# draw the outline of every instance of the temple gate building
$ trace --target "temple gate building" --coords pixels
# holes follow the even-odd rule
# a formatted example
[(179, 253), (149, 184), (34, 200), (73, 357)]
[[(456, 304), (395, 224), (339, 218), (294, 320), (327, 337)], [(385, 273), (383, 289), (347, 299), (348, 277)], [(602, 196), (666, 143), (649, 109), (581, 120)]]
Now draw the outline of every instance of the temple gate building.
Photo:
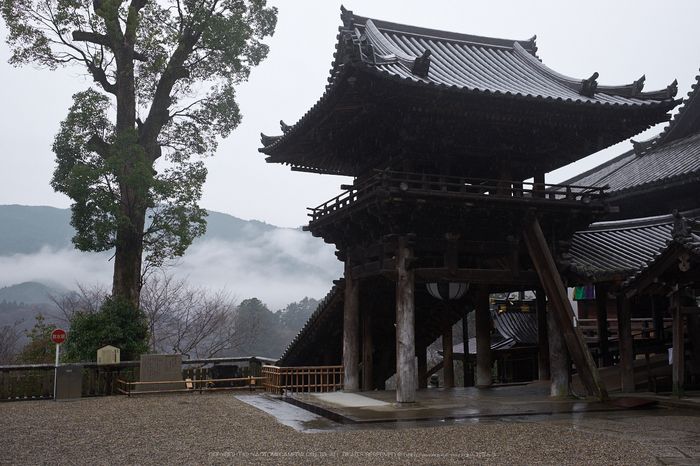
[(342, 23), (328, 85), (322, 97), (295, 125), (282, 125), (282, 135), (261, 137), (268, 163), (288, 164), (292, 170), (350, 176), (353, 180), (340, 195), (312, 209), (306, 230), (337, 247), (337, 256), (345, 265), (345, 274), (281, 359), (284, 365), (343, 364), (345, 390), (384, 388), (385, 379), (397, 373), (397, 403), (413, 403), (416, 389), (426, 386), (426, 347), (441, 335), (443, 339), (445, 386), (453, 385), (451, 327), (469, 311), (476, 310), (477, 354), (477, 386), (491, 385), (489, 293), (536, 289), (541, 371), (548, 371), (551, 352), (553, 380), (561, 385), (561, 363), (567, 353), (548, 348), (546, 306), (548, 302), (552, 337), (563, 342), (589, 395), (606, 398), (606, 392), (581, 331), (573, 323), (573, 312), (555, 260), (562, 243), (610, 213), (604, 185), (586, 184), (546, 185), (544, 174), (631, 137), (670, 117), (668, 112), (677, 105), (675, 83), (660, 91), (643, 92), (644, 77), (623, 86), (600, 85), (597, 72), (583, 78), (570, 78), (547, 68), (538, 57), (535, 38), (524, 40), (496, 39), (420, 28), (361, 17), (341, 8)]

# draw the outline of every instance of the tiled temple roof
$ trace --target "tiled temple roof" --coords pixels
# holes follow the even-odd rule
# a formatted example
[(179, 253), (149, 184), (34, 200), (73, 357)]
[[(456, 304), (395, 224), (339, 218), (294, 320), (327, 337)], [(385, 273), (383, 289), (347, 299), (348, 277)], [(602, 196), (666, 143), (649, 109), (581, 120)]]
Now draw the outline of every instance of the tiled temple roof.
[[(359, 118), (352, 110), (367, 104), (352, 101), (348, 89), (356, 79), (353, 73), (361, 71), (388, 83), (397, 82), (421, 92), (433, 91), (465, 97), (512, 100), (545, 105), (534, 110), (546, 116), (553, 105), (576, 112), (582, 109), (607, 109), (607, 118), (627, 119), (634, 124), (625, 130), (633, 135), (664, 119), (667, 111), (675, 107), (676, 82), (659, 91), (643, 92), (644, 77), (625, 86), (607, 86), (598, 84), (598, 72), (583, 78), (567, 77), (545, 66), (536, 55), (535, 37), (527, 40), (514, 40), (482, 37), (415, 27), (361, 17), (342, 9), (343, 25), (340, 30), (335, 58), (324, 95), (296, 124), (290, 125), (281, 122), (282, 134), (278, 136), (263, 136), (260, 152), (270, 155), (268, 162), (287, 163), (301, 170), (357, 176), (351, 167), (325, 160), (322, 164), (312, 161), (298, 145), (307, 140), (321, 141), (330, 140), (333, 134)], [(585, 136), (580, 133), (578, 147), (592, 150), (575, 156), (581, 157), (619, 141), (610, 134)], [(642, 113), (626, 116), (629, 109), (645, 109)], [(601, 136), (605, 143), (594, 142)], [(556, 123), (559, 117), (551, 116)]]
[(696, 254), (700, 254), (700, 211), (638, 219), (596, 223), (586, 230), (575, 233), (565, 257), (569, 271), (579, 276), (594, 280), (618, 279), (624, 285), (632, 281), (663, 256), (666, 251), (676, 244), (681, 246)]
[(596, 186), (609, 186), (609, 197), (613, 201), (621, 197), (634, 195), (641, 191), (645, 192), (656, 187), (666, 187), (670, 185), (700, 180), (700, 76), (697, 76), (692, 90), (669, 125), (665, 128), (663, 132), (651, 140), (643, 142), (633, 142), (633, 149), (595, 168), (564, 182), (564, 184), (578, 184)]
[[(514, 40), (482, 37), (448, 32), (403, 25), (356, 16), (346, 9), (343, 13), (344, 26), (341, 30), (341, 36), (349, 37), (357, 48), (358, 59), (366, 66), (381, 74), (413, 82), (419, 85), (444, 87), (458, 90), (509, 95), (525, 98), (543, 99), (594, 105), (652, 105), (674, 96), (676, 92), (674, 83), (665, 90), (643, 93), (644, 77), (626, 86), (603, 86), (597, 84), (597, 73), (587, 79), (566, 77), (547, 67), (536, 56), (535, 36), (527, 40)], [(336, 63), (330, 81), (331, 87), (344, 64)]]

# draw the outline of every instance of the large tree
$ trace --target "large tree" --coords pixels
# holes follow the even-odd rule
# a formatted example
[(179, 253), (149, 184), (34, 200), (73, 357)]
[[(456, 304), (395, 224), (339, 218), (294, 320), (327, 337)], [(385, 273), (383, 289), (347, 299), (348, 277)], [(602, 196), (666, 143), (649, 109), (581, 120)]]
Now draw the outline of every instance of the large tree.
[[(206, 212), (197, 205), (207, 172), (199, 157), (215, 153), (217, 136), (225, 137), (239, 124), (241, 116), (235, 100), (234, 86), (247, 78), (251, 69), (267, 55), (268, 47), (260, 41), (274, 32), (278, 10), (267, 7), (263, 0), (0, 0), (4, 19), (9, 31), (7, 42), (13, 50), (11, 65), (33, 64), (53, 69), (67, 65), (81, 65), (98, 86), (74, 95), (74, 103), (55, 138), (53, 149), (58, 160), (51, 186), (73, 199), (71, 224), (78, 230), (73, 242), (83, 251), (102, 251), (115, 248), (113, 292), (139, 305), (144, 251), (147, 264), (158, 266), (166, 259), (182, 255), (194, 238), (204, 232)], [(157, 172), (155, 162), (164, 159)]]

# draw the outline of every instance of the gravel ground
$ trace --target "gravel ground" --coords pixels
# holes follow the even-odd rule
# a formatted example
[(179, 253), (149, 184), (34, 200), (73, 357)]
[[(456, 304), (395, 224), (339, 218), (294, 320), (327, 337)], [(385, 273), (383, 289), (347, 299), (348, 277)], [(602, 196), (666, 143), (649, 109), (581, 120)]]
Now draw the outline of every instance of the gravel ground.
[(565, 423), (549, 422), (523, 423), (515, 422), (475, 425), (390, 429), (373, 428), (309, 433), (300, 432), (279, 423), (271, 416), (237, 399), (229, 392), (208, 394), (154, 395), (128, 398), (123, 396), (83, 399), (78, 402), (37, 401), (1, 403), (2, 433), (0, 440), (0, 463), (5, 464), (304, 464), (529, 464), (563, 465), (568, 464), (603, 465), (607, 464), (634, 465), (660, 464), (651, 450), (637, 440), (595, 430), (594, 424), (585, 429), (572, 428)]

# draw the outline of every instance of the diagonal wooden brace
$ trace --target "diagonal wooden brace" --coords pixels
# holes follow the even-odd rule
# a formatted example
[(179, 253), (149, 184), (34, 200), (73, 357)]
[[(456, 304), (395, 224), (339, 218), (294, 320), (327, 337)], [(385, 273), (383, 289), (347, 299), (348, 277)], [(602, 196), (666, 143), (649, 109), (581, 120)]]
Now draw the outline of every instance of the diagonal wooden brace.
[(596, 367), (580, 328), (573, 325), (574, 312), (548, 246), (545, 239), (537, 218), (533, 217), (525, 226), (524, 235), (526, 243), (551, 306), (551, 310), (562, 333), (570, 354), (589, 396), (593, 396), (603, 401), (609, 400), (607, 391)]

